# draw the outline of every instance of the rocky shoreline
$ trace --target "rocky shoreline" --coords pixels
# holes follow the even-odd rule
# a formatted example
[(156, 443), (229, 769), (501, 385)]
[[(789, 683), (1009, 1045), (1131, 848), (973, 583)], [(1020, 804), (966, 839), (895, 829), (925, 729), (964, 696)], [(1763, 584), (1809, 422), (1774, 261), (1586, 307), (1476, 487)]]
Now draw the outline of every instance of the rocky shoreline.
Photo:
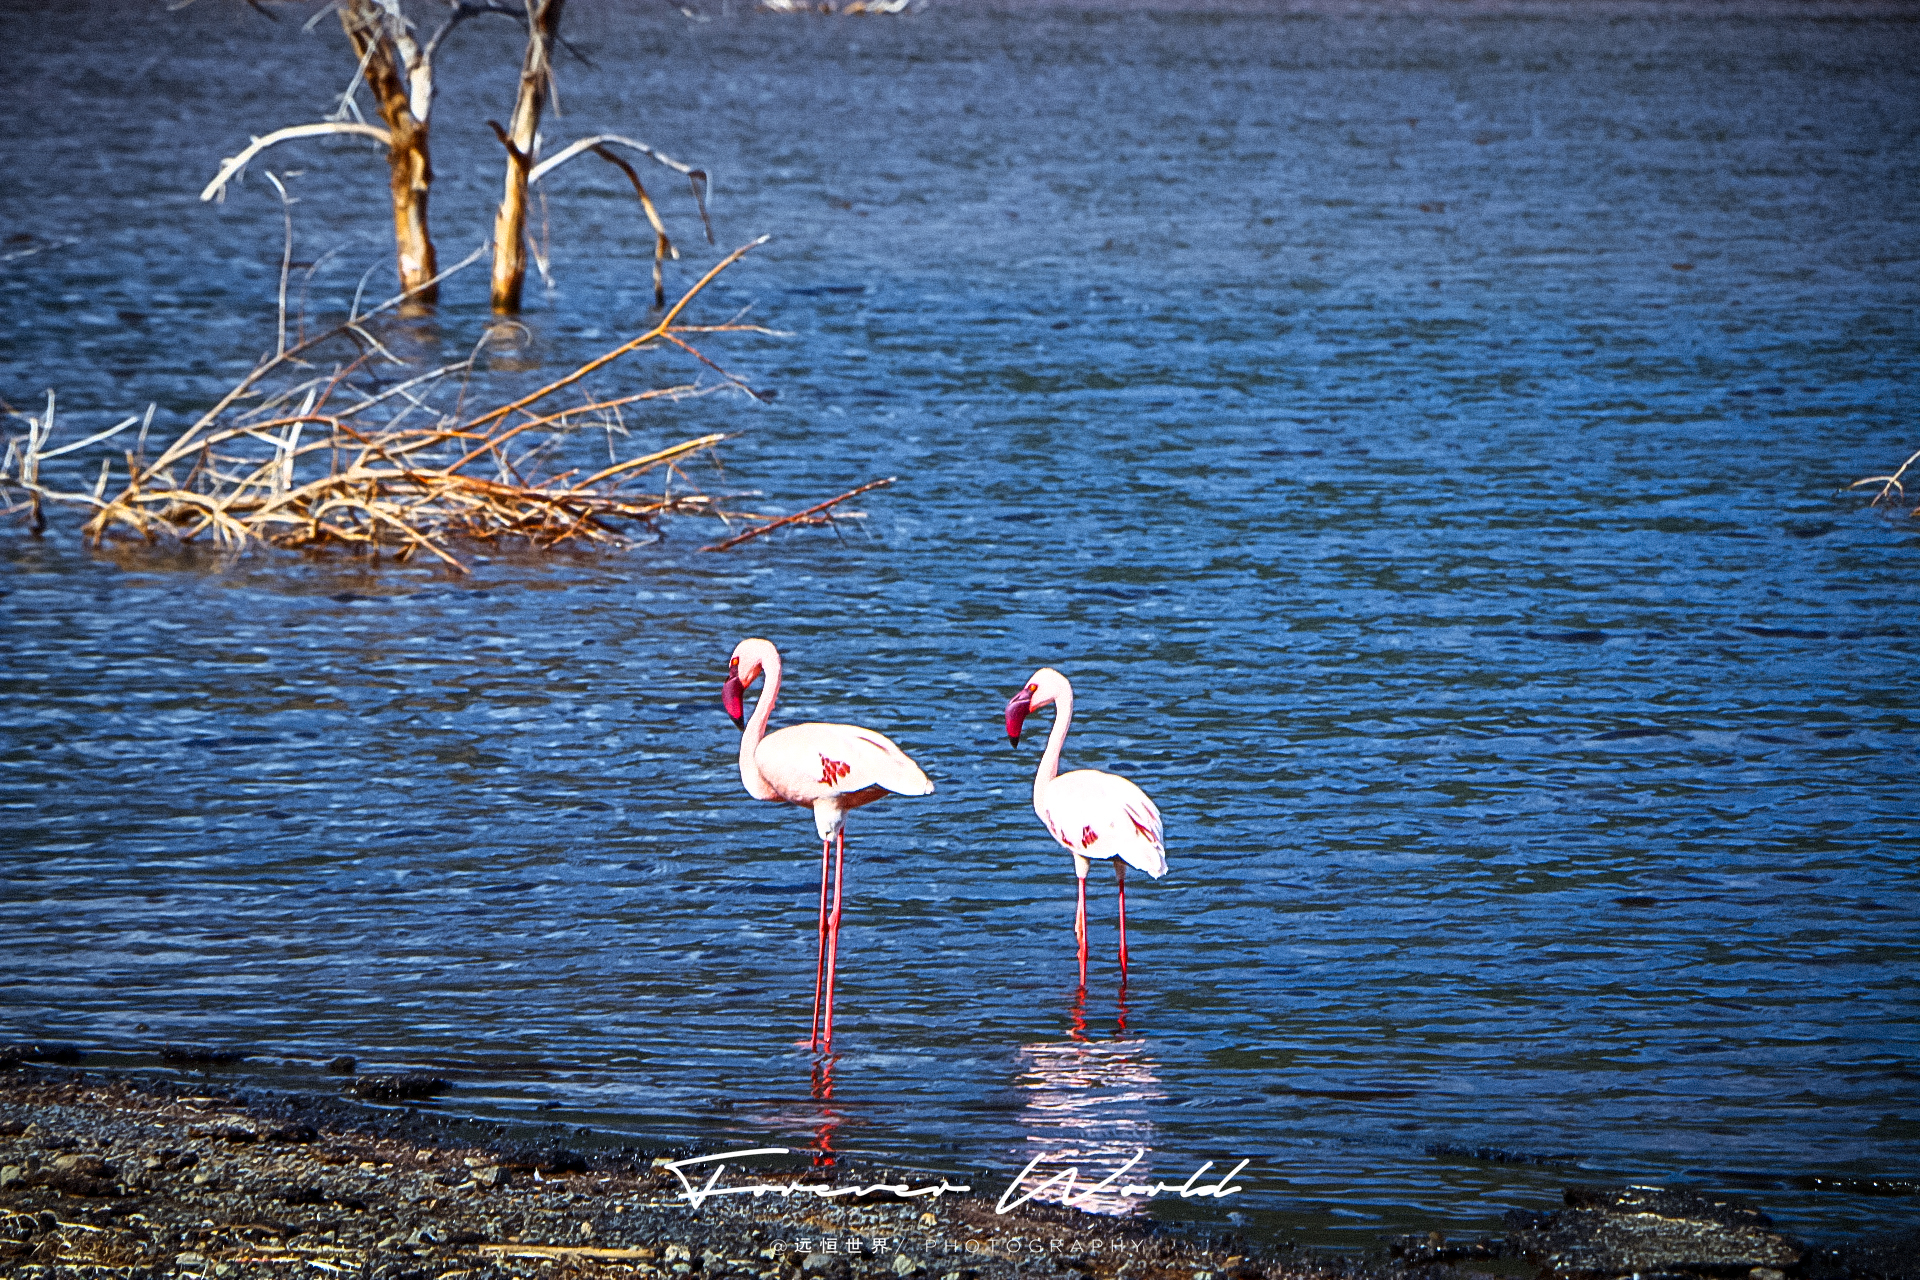
[[(810, 1193), (720, 1197), (693, 1208), (666, 1156), (626, 1149), (589, 1155), (555, 1146), (491, 1141), (488, 1127), (308, 1096), (262, 1097), (192, 1081), (121, 1078), (23, 1062), (0, 1076), (0, 1273), (23, 1276), (351, 1276), (371, 1280), (485, 1280), (565, 1274), (696, 1280), (998, 1280), (1063, 1274), (1071, 1280), (1429, 1280), (1494, 1274), (1588, 1280), (1637, 1274), (1644, 1280), (1911, 1280), (1920, 1274), (1920, 1235), (1818, 1251), (1778, 1233), (1753, 1205), (1674, 1191), (1570, 1189), (1564, 1211), (1509, 1214), (1508, 1235), (1467, 1242), (1412, 1236), (1364, 1261), (1273, 1250), (1034, 1204), (996, 1215), (992, 1201), (955, 1194), (904, 1199), (886, 1191), (828, 1199)], [(845, 1185), (895, 1181), (880, 1170), (840, 1168), (754, 1174), (756, 1181)], [(356, 1092), (392, 1101), (429, 1082), (364, 1076)]]
[[(1146, 1226), (1036, 1205), (995, 1216), (991, 1202), (953, 1195), (904, 1201), (888, 1193), (828, 1200), (812, 1195), (716, 1198), (693, 1210), (663, 1155), (625, 1151), (588, 1154), (557, 1146), (485, 1141), (482, 1127), (309, 1096), (261, 1097), (191, 1081), (120, 1078), (26, 1065), (0, 1078), (0, 1274), (163, 1276), (348, 1275), (377, 1280), (430, 1280), (568, 1274), (735, 1280), (998, 1280), (1064, 1268), (1095, 1280), (1279, 1280), (1272, 1264)], [(877, 1170), (837, 1169), (755, 1174), (755, 1180), (870, 1185), (886, 1176)], [(431, 1082), (371, 1076), (354, 1080), (355, 1095), (394, 1102), (417, 1094)]]

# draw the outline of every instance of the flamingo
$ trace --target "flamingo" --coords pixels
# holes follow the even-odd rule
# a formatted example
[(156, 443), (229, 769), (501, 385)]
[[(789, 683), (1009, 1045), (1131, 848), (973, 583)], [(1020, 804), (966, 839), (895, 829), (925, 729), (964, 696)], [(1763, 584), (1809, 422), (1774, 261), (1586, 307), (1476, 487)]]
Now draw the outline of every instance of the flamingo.
[(1069, 680), (1054, 669), (1042, 667), (1006, 705), (1006, 729), (1010, 744), (1017, 746), (1024, 721), (1031, 712), (1052, 703), (1057, 706), (1056, 717), (1034, 779), (1033, 807), (1047, 829), (1073, 856), (1078, 883), (1078, 902), (1075, 921), (1081, 987), (1085, 985), (1088, 950), (1086, 915), (1086, 879), (1091, 859), (1114, 859), (1119, 895), (1119, 960), (1123, 984), (1127, 974), (1124, 868), (1131, 864), (1156, 880), (1167, 872), (1161, 816), (1153, 802), (1135, 784), (1119, 776), (1096, 770), (1077, 770), (1061, 775), (1056, 772), (1072, 718), (1073, 694)]
[[(742, 730), (738, 767), (746, 791), (754, 798), (811, 807), (822, 844), (820, 896), (813, 1029), (808, 1044), (814, 1050), (831, 1049), (834, 986), (844, 867), (844, 823), (847, 812), (891, 793), (914, 796), (931, 794), (935, 788), (928, 778), (891, 740), (872, 730), (846, 724), (806, 723), (766, 734), (781, 684), (782, 660), (776, 646), (763, 638), (742, 639), (732, 653), (722, 699), (726, 712)], [(764, 674), (766, 684), (749, 720), (743, 716), (745, 691)], [(828, 907), (829, 850), (837, 840), (831, 912)]]

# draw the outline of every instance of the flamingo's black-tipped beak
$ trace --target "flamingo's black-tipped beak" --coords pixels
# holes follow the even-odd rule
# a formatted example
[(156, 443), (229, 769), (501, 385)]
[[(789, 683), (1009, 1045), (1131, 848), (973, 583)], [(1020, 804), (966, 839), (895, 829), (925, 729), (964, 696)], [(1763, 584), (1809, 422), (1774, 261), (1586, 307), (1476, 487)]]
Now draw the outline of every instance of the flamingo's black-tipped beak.
[(1025, 718), (1030, 713), (1033, 690), (1030, 685), (1009, 701), (1006, 710), (1005, 726), (1010, 745), (1017, 747)]
[(724, 710), (739, 728), (744, 729), (745, 723), (743, 695), (744, 687), (736, 675), (730, 674), (723, 685), (722, 700)]

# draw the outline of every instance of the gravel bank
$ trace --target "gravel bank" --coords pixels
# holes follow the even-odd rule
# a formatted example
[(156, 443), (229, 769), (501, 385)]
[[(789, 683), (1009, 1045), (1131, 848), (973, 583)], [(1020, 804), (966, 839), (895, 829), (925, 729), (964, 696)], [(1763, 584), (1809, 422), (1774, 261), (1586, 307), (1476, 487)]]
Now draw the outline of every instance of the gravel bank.
[[(1155, 1229), (1151, 1224), (1029, 1205), (998, 1215), (991, 1199), (951, 1194), (906, 1200), (885, 1191), (829, 1200), (812, 1194), (718, 1197), (695, 1208), (667, 1159), (630, 1148), (590, 1155), (559, 1147), (487, 1141), (487, 1127), (332, 1098), (255, 1096), (199, 1083), (92, 1075), (15, 1059), (0, 1075), (0, 1274), (55, 1277), (355, 1277), (359, 1280), (461, 1280), (568, 1275), (700, 1280), (1472, 1280), (1539, 1275), (1544, 1280), (1920, 1280), (1920, 1231), (1820, 1249), (1778, 1233), (1762, 1211), (1740, 1199), (1681, 1190), (1568, 1188), (1564, 1210), (1508, 1213), (1506, 1235), (1451, 1242), (1438, 1232), (1388, 1243), (1371, 1259), (1326, 1258)], [(859, 1167), (773, 1172), (758, 1166), (726, 1182), (929, 1185), (926, 1179)], [(356, 1095), (389, 1103), (432, 1094), (438, 1082), (412, 1077), (359, 1077)]]
[[(716, 1199), (692, 1210), (676, 1177), (649, 1154), (586, 1155), (565, 1149), (464, 1141), (460, 1126), (323, 1098), (257, 1098), (212, 1087), (24, 1068), (0, 1077), (0, 1272), (65, 1275), (356, 1276), (376, 1280), (466, 1280), (565, 1273), (716, 1280), (999, 1280), (1061, 1272), (1091, 1280), (1281, 1280), (1333, 1274), (1321, 1265), (1286, 1267), (1150, 1228), (1041, 1206), (995, 1216), (991, 1202), (952, 1195), (904, 1202), (887, 1193), (827, 1202), (816, 1196)], [(770, 1174), (756, 1168), (754, 1180), (874, 1182), (873, 1170)]]

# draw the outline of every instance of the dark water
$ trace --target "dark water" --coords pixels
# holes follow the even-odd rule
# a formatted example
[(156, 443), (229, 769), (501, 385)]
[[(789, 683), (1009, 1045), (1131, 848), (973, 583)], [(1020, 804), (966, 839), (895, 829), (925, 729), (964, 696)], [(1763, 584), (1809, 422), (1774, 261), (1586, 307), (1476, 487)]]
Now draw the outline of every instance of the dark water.
[[(1812, 1189), (1812, 1177), (1911, 1178), (1920, 1164), (1913, 830), (1920, 541), (1836, 489), (1915, 448), (1920, 32), (1908, 11), (1644, 7), (1261, 15), (931, 12), (910, 20), (680, 19), (669, 6), (575, 7), (568, 15), (595, 69), (567, 63), (552, 141), (615, 128), (714, 169), (722, 250), (766, 230), (779, 238), (716, 285), (705, 319), (744, 305), (794, 337), (733, 342), (725, 359), (781, 396), (765, 409), (714, 398), (649, 410), (627, 448), (728, 429), (727, 479), (789, 509), (881, 474), (903, 477), (845, 542), (815, 531), (702, 557), (709, 529), (681, 522), (658, 547), (602, 558), (483, 558), (473, 578), (339, 560), (173, 558), (4, 534), (2, 1035), (61, 1038), (145, 1067), (169, 1040), (249, 1047), (244, 1075), (308, 1089), (331, 1054), (451, 1076), (450, 1110), (589, 1125), (648, 1143), (814, 1144), (1003, 1181), (1034, 1152), (1150, 1152), (1153, 1177), (1250, 1156), (1246, 1193), (1215, 1206), (1275, 1235), (1357, 1248), (1398, 1229), (1480, 1230), (1578, 1180), (1744, 1187), (1791, 1229), (1827, 1237), (1912, 1222), (1915, 1199)], [(311, 35), (211, 2), (53, 14), (8, 7), (0, 39), (37, 54), (11, 78), (7, 247), (4, 395), (23, 409), (57, 386), (72, 435), (158, 400), (163, 425), (203, 403), (270, 338), (278, 208), (258, 176), (220, 207), (193, 196), (245, 134), (322, 115), (351, 68), (330, 22)], [(791, 668), (780, 719), (850, 719), (894, 736), (940, 788), (855, 815), (833, 1096), (815, 1098), (805, 1051), (815, 887), (808, 816), (745, 798), (717, 691), (734, 641), (775, 638)], [(1130, 894), (1136, 965), (1122, 1005), (1112, 960), (1111, 885), (1094, 878), (1095, 962), (1083, 1011), (1073, 999), (1071, 871), (1026, 804), (1037, 744), (1012, 754), (995, 728), (1003, 699), (1043, 661), (1072, 676), (1082, 704), (1068, 763), (1125, 771), (1166, 813), (1172, 873)], [(532, 355), (557, 373), (645, 324), (649, 245), (617, 173), (575, 168), (550, 203), (557, 292), (531, 287)], [(473, 23), (452, 41), (436, 113), (436, 227), (449, 261), (483, 238), (515, 60), (511, 31)], [(340, 248), (312, 284), (316, 311), (339, 311), (387, 236), (378, 155), (345, 141), (287, 150), (304, 258)], [(485, 324), (485, 278), (450, 283), (434, 360), (465, 353)], [(711, 260), (684, 196), (661, 184), (690, 278)], [(618, 395), (689, 372), (655, 355), (595, 382)], [(1500, 1148), (1506, 1163), (1432, 1149)]]

